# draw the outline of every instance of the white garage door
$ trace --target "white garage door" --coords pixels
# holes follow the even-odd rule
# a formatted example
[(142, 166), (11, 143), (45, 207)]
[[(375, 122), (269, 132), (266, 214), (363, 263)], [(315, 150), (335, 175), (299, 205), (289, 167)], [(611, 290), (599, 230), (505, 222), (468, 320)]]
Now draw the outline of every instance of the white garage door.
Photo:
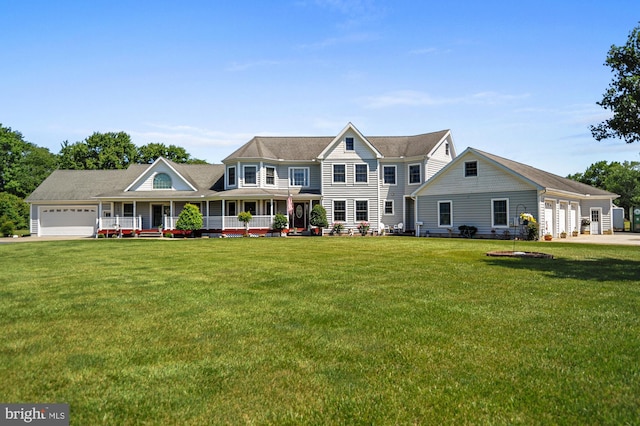
[(94, 234), (98, 210), (96, 206), (76, 206), (72, 207), (66, 206), (58, 206), (54, 207), (40, 207), (40, 236), (63, 236), (67, 235), (80, 236), (90, 236)]

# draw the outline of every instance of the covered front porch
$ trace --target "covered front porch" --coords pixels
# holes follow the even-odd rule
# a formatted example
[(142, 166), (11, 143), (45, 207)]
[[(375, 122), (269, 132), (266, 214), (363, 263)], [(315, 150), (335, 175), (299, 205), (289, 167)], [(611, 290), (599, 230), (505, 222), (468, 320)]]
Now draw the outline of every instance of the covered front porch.
[(102, 234), (124, 236), (145, 233), (177, 233), (177, 224), (180, 213), (187, 203), (197, 206), (203, 216), (203, 226), (196, 234), (223, 235), (241, 234), (245, 232), (245, 224), (238, 219), (238, 214), (243, 211), (252, 212), (252, 218), (248, 225), (250, 234), (263, 235), (272, 232), (275, 215), (281, 213), (288, 218), (287, 228), (302, 232), (310, 230), (309, 215), (313, 204), (319, 202), (319, 195), (312, 197), (291, 197), (291, 206), (293, 210), (289, 215), (287, 197), (282, 195), (276, 196), (272, 194), (267, 199), (263, 194), (261, 198), (253, 194), (251, 199), (243, 199), (226, 197), (213, 199), (149, 200), (100, 200), (98, 217), (96, 225), (96, 235)]

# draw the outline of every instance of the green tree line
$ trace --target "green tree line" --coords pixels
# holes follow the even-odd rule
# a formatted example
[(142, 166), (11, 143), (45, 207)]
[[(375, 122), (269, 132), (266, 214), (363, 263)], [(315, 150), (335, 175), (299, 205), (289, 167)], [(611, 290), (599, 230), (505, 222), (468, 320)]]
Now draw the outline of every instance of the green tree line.
[(94, 133), (82, 141), (71, 143), (64, 141), (58, 154), (52, 153), (49, 149), (37, 146), (25, 140), (21, 133), (0, 124), (0, 232), (5, 233), (12, 227), (16, 229), (28, 229), (29, 211), (28, 206), (23, 200), (32, 192), (56, 169), (90, 170), (109, 169), (124, 169), (133, 164), (150, 164), (161, 156), (178, 163), (206, 163), (205, 161), (192, 157), (184, 148), (173, 145), (165, 145), (161, 143), (149, 143), (139, 147), (134, 144), (127, 133), (123, 132)]

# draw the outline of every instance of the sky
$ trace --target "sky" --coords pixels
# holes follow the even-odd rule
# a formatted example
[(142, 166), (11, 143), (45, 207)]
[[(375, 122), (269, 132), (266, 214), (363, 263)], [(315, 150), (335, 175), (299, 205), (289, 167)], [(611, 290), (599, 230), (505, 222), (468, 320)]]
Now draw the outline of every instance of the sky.
[(618, 139), (596, 142), (588, 128), (611, 116), (597, 104), (614, 76), (604, 64), (610, 46), (625, 44), (631, 30), (640, 23), (640, 2), (636, 0), (470, 1), (283, 0), (207, 1), (0, 0), (0, 124), (22, 133), (25, 140), (58, 153), (63, 142), (80, 142), (95, 132), (127, 132), (138, 147), (153, 142), (182, 146), (194, 157), (216, 164), (254, 136), (336, 136), (350, 121), (365, 136), (417, 135), (450, 128), (458, 155), (469, 146), (564, 176), (583, 171), (597, 161), (640, 161), (640, 144), (627, 144)]

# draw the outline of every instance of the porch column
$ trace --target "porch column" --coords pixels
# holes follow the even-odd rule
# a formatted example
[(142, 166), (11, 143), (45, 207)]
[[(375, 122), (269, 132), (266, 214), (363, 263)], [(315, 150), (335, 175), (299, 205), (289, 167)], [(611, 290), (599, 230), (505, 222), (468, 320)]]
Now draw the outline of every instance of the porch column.
[(133, 230), (136, 230), (137, 226), (136, 225), (136, 202), (137, 201), (133, 200), (133, 214), (132, 218), (133, 224)]
[(209, 223), (210, 213), (210, 201), (208, 200), (206, 200), (206, 210), (207, 218), (206, 225), (206, 229), (210, 229)]
[(221, 231), (223, 231), (225, 227), (225, 201), (226, 200), (222, 199), (222, 203), (221, 220)]

